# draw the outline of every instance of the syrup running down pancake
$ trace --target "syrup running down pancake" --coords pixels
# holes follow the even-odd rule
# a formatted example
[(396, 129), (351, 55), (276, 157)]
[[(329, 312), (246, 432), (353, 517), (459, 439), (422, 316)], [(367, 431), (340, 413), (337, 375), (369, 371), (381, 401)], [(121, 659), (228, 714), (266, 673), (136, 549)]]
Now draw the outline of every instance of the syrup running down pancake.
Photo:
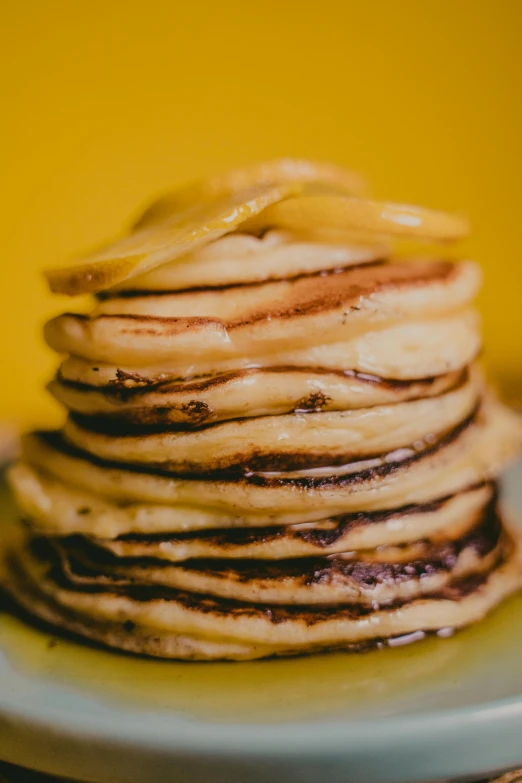
[(62, 358), (49, 390), (68, 413), (61, 430), (28, 433), (9, 476), (24, 525), (6, 556), (7, 589), (18, 604), (44, 622), (119, 650), (167, 658), (240, 660), (342, 649), (356, 651), (399, 637), (462, 627), (477, 621), (522, 585), (522, 558), (518, 542), (504, 522), (496, 484), (501, 470), (522, 449), (522, 421), (492, 397), (477, 361), (481, 346), (480, 322), (473, 304), (481, 280), (474, 262), (448, 263), (441, 250), (436, 257), (402, 258), (394, 251), (396, 238), (442, 244), (464, 237), (468, 226), (460, 216), (360, 198), (361, 178), (330, 165), (284, 160), (238, 170), (193, 185), (153, 203), (129, 235), (76, 266), (47, 273), (57, 293), (96, 295), (90, 313), (66, 312), (47, 323), (46, 341)]

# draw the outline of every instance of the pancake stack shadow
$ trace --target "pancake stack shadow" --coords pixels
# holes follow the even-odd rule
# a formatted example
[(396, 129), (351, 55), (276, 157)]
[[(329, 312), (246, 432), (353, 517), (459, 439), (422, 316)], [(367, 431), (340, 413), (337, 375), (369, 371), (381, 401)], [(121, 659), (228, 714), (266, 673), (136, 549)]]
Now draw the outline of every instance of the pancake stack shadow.
[(90, 315), (63, 314), (46, 325), (47, 343), (65, 357), (49, 389), (69, 413), (62, 430), (30, 433), (24, 440), (22, 457), (11, 471), (11, 483), (25, 524), (8, 557), (8, 588), (18, 603), (42, 620), (114, 648), (153, 656), (194, 659), (246, 659), (399, 644), (434, 633), (444, 636), (481, 618), (522, 583), (518, 547), (502, 522), (496, 480), (502, 468), (522, 446), (521, 420), (491, 397), (476, 361), (480, 348), (480, 329), (473, 303), (481, 278), (474, 263), (390, 259), (381, 244), (313, 232), (274, 230), (229, 234), (181, 259), (164, 264), (101, 292)]

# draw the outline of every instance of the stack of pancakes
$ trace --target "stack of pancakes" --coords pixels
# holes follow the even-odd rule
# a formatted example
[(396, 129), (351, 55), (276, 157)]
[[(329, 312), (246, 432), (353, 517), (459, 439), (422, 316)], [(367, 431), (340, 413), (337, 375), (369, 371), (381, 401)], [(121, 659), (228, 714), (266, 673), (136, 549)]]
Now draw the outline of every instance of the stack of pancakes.
[[(69, 412), (63, 430), (32, 433), (25, 438), (22, 457), (10, 475), (23, 520), (23, 535), (8, 554), (8, 589), (22, 606), (46, 622), (119, 649), (162, 657), (202, 659), (246, 659), (405, 642), (435, 631), (443, 635), (479, 619), (521, 584), (520, 556), (512, 535), (504, 528), (497, 503), (496, 476), (522, 445), (521, 421), (490, 396), (475, 360), (480, 350), (480, 328), (472, 303), (481, 280), (475, 264), (390, 259), (385, 244), (395, 227), (364, 225), (364, 232), (330, 230), (319, 210), (306, 229), (264, 204), (254, 219), (197, 245), (196, 249), (111, 278), (88, 315), (65, 313), (46, 325), (48, 344), (65, 357), (50, 390)], [(163, 230), (179, 205), (175, 199), (148, 212), (134, 233)], [(305, 197), (286, 193), (284, 207)]]

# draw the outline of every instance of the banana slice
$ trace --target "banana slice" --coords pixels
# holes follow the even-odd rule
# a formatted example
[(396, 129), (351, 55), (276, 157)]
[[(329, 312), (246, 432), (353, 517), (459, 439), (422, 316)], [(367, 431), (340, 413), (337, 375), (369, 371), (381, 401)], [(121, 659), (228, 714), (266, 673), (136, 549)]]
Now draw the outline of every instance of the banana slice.
[(172, 193), (168, 194), (154, 202), (136, 222), (135, 228), (142, 228), (195, 205), (234, 195), (253, 188), (298, 183), (311, 183), (332, 188), (351, 195), (357, 195), (365, 191), (365, 181), (360, 175), (328, 163), (313, 162), (300, 159), (282, 158), (233, 170), (199, 181)]
[(184, 209), (137, 230), (88, 257), (82, 263), (63, 268), (48, 270), (45, 274), (52, 291), (56, 293), (71, 295), (94, 293), (118, 284), (129, 278), (148, 271), (164, 263), (170, 262), (219, 238), (273, 203), (296, 193), (296, 185), (283, 184), (275, 186), (260, 186), (251, 190), (224, 196), (196, 205), (192, 204)]
[(243, 225), (242, 230), (255, 233), (268, 227), (274, 227), (295, 230), (304, 230), (312, 226), (317, 229), (344, 231), (352, 230), (365, 233), (396, 237), (417, 238), (439, 241), (450, 241), (465, 237), (469, 232), (469, 224), (464, 216), (414, 206), (360, 199), (343, 196), (321, 195), (302, 195), (271, 206)]

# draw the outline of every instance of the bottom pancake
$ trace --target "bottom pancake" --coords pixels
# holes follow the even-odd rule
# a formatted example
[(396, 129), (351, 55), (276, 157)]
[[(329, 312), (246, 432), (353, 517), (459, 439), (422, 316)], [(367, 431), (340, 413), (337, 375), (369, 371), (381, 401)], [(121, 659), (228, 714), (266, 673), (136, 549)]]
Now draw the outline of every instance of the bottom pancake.
[(201, 660), (222, 659), (242, 660), (282, 655), (304, 654), (333, 649), (352, 649), (419, 632), (433, 632), (447, 628), (459, 628), (482, 619), (493, 608), (522, 585), (519, 549), (510, 543), (496, 566), (487, 573), (456, 579), (435, 594), (381, 608), (342, 605), (313, 608), (295, 605), (271, 606), (214, 598), (159, 587), (79, 587), (69, 582), (59, 565), (45, 549), (22, 548), (12, 552), (8, 560), (8, 590), (22, 607), (46, 622), (110, 647), (156, 657)]

